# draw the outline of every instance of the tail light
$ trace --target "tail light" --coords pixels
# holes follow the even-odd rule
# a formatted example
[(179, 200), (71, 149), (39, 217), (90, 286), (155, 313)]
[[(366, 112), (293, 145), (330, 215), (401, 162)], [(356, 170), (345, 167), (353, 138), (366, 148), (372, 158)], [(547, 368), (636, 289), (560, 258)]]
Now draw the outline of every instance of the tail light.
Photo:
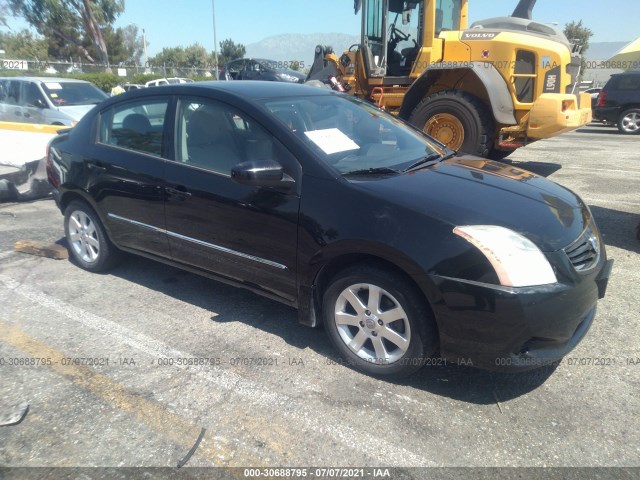
[(601, 91), (598, 96), (597, 106), (600, 108), (604, 107), (606, 103), (607, 95), (607, 93), (603, 91)]

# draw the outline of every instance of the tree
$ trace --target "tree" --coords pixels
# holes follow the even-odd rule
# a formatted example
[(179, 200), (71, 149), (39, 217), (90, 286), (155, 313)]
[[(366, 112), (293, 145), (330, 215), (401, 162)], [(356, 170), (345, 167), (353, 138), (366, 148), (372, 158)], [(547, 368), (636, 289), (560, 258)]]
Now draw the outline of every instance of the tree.
[(34, 37), (27, 29), (16, 33), (6, 33), (0, 32), (0, 44), (6, 53), (6, 57), (11, 58), (29, 60), (34, 59), (38, 61), (45, 61), (48, 56), (48, 42), (44, 39)]
[(103, 33), (104, 29), (113, 24), (118, 15), (124, 11), (124, 0), (7, 0), (13, 14), (21, 16), (40, 34), (48, 38), (54, 37), (61, 41), (74, 45), (81, 54), (92, 63), (96, 62), (87, 47), (86, 43), (92, 46), (98, 61), (105, 65), (109, 65), (109, 54)]
[(300, 71), (300, 62), (296, 60), (293, 60), (289, 62), (289, 68), (296, 71)]
[(584, 55), (589, 47), (589, 41), (593, 33), (590, 29), (584, 26), (582, 20), (577, 22), (573, 21), (565, 25), (564, 32), (566, 36), (571, 43), (582, 45), (582, 60), (581, 71), (580, 80), (586, 69), (586, 61)]
[(145, 47), (144, 43), (146, 40), (139, 30), (137, 26), (131, 24), (121, 29), (123, 35), (125, 47), (128, 53), (127, 61), (138, 65), (142, 64), (142, 59)]
[(220, 44), (220, 51), (218, 54), (218, 65), (223, 65), (229, 61), (240, 58), (243, 58), (246, 53), (246, 47), (242, 44), (235, 44), (232, 39), (224, 39)]
[(193, 67), (202, 69), (207, 67), (210, 60), (210, 56), (205, 48), (197, 42), (185, 48), (181, 46), (165, 48), (153, 58), (149, 60), (150, 64), (155, 66), (186, 67)]
[(149, 60), (149, 64), (155, 66), (177, 66), (182, 65), (186, 63), (186, 58), (185, 49), (180, 46), (178, 47), (166, 47), (160, 52)]
[(5, 1), (4, 0), (0, 0), (0, 26), (3, 26), (7, 27), (6, 14), (5, 12), (8, 12), (8, 6), (7, 6)]
[(186, 47), (184, 51), (185, 55), (185, 62), (187, 67), (204, 68), (208, 66), (210, 57), (206, 49), (201, 45), (196, 43), (192, 45), (187, 47)]

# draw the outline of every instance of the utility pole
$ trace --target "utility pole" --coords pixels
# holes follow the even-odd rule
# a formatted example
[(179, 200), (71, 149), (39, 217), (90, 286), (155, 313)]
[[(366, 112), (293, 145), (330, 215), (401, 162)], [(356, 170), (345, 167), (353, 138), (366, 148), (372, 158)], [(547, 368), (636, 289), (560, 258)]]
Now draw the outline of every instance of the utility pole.
[(215, 76), (216, 80), (219, 80), (218, 56), (217, 43), (216, 29), (215, 12), (215, 0), (212, 0), (213, 20), (213, 25), (214, 47), (215, 70)]
[(144, 71), (146, 74), (149, 70), (148, 62), (147, 49), (146, 33), (144, 28), (142, 29), (143, 43), (143, 49)]

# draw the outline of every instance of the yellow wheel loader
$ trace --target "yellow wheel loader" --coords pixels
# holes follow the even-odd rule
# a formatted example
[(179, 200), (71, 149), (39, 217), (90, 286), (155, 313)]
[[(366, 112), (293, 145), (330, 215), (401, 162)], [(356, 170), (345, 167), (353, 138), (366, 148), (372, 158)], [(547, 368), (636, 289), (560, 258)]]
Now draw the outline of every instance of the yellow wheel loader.
[(362, 16), (361, 43), (352, 46), (339, 57), (330, 47), (318, 46), (307, 81), (320, 82), (368, 100), (408, 121), (453, 149), (493, 159), (504, 158), (517, 148), (539, 139), (548, 138), (580, 127), (591, 121), (590, 96), (577, 92), (581, 61), (581, 46), (571, 43), (557, 27), (532, 21), (532, 10), (537, 0), (521, 0), (511, 16), (487, 19), (468, 25), (468, 0), (355, 0), (355, 11)]

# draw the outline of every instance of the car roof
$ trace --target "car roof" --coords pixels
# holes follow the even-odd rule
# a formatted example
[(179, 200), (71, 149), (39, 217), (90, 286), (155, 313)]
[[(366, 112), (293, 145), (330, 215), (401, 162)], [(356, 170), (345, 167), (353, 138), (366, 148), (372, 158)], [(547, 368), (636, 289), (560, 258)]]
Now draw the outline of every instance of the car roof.
[[(204, 93), (208, 90), (210, 91), (223, 92), (227, 95), (242, 99), (272, 98), (298, 96), (316, 96), (334, 93), (332, 90), (292, 83), (284, 82), (259, 81), (241, 82), (207, 81), (182, 84), (171, 84), (162, 87), (162, 94), (191, 94)], [(145, 89), (126, 93), (127, 97), (121, 98), (131, 98), (131, 96), (147, 96), (158, 95), (158, 90), (149, 89)]]
[(613, 76), (617, 76), (636, 75), (640, 75), (640, 70), (628, 70), (626, 71), (614, 74), (611, 75)]
[(59, 83), (92, 83), (87, 81), (69, 78), (59, 77), (52, 77), (18, 76), (12, 77), (0, 77), (1, 80), (20, 80), (29, 81)]

